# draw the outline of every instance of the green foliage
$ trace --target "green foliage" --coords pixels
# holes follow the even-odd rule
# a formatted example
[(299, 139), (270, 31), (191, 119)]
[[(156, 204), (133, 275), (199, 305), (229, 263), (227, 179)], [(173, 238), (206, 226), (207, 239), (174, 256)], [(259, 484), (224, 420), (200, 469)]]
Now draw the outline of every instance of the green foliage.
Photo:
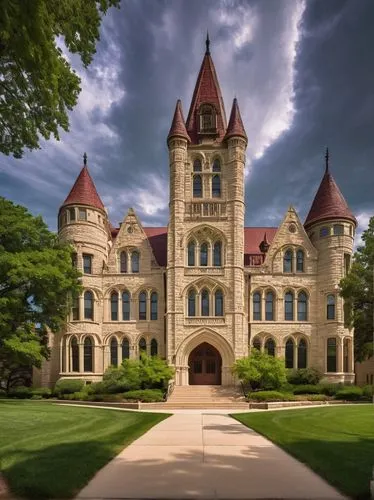
[(51, 397), (52, 393), (51, 389), (44, 387), (40, 387), (42, 388), (36, 388), (32, 389), (32, 392), (33, 396), (40, 396), (43, 398), (47, 398)]
[(82, 391), (86, 393), (88, 395), (96, 394), (100, 394), (104, 392), (105, 384), (102, 382), (97, 382), (95, 383), (87, 384), (83, 387)]
[(335, 399), (342, 400), (352, 401), (356, 401), (362, 399), (363, 395), (363, 391), (361, 387), (353, 386), (349, 386), (351, 387), (345, 387), (337, 391), (335, 395)]
[(371, 217), (368, 227), (362, 234), (363, 245), (358, 247), (354, 255), (352, 265), (349, 274), (340, 281), (341, 295), (345, 301), (345, 318), (346, 326), (350, 327), (354, 327), (355, 332), (354, 339), (354, 346), (355, 360), (360, 362), (368, 358), (373, 355), (373, 308), (374, 294), (373, 290), (374, 280), (374, 217)]
[(33, 400), (42, 400), (43, 398), (42, 396), (37, 394), (33, 394), (30, 399)]
[(296, 399), (293, 394), (289, 393), (285, 393), (277, 391), (260, 391), (256, 392), (252, 392), (248, 394), (248, 399), (260, 402), (272, 402), (293, 401)]
[(293, 390), (293, 394), (297, 395), (304, 394), (319, 394), (320, 392), (320, 388), (316, 385), (297, 385)]
[(26, 399), (31, 398), (32, 394), (32, 392), (31, 388), (23, 386), (12, 387), (8, 392), (8, 396), (14, 398), (22, 399)]
[(283, 359), (274, 357), (254, 349), (253, 349), (248, 357), (237, 360), (232, 369), (233, 372), (243, 384), (248, 385), (253, 389), (279, 389), (282, 385), (286, 383), (286, 371)]
[(299, 385), (314, 385), (319, 383), (323, 376), (323, 374), (315, 368), (311, 367), (309, 368), (292, 370), (287, 373), (287, 380), (290, 384)]
[(374, 385), (367, 385), (363, 387), (362, 388), (363, 397), (368, 400), (372, 400), (374, 393)]
[(134, 400), (144, 402), (160, 402), (164, 401), (164, 394), (162, 390), (158, 389), (145, 389), (143, 390), (137, 390), (129, 391), (123, 394), (123, 398), (126, 400)]
[(58, 395), (71, 394), (82, 391), (84, 385), (84, 381), (79, 379), (59, 379), (56, 384), (54, 389), (54, 393)]
[(169, 366), (167, 362), (158, 356), (149, 356), (145, 353), (141, 353), (140, 366), (141, 385), (142, 389), (162, 388), (166, 388), (169, 380), (173, 378), (174, 374), (174, 368)]
[(328, 401), (329, 399), (329, 397), (323, 394), (309, 394), (311, 395), (307, 395), (306, 398), (309, 401)]
[(99, 30), (102, 18), (110, 7), (119, 5), (119, 0), (100, 0), (96, 1), (78, 0), (39, 0), (35, 1), (13, 0), (1, 0), (0, 6), (0, 151), (5, 154), (11, 154), (20, 159), (25, 148), (38, 149), (40, 136), (48, 140), (51, 135), (59, 140), (59, 127), (66, 131), (69, 127), (68, 113), (76, 105), (80, 89), (80, 79), (67, 60), (58, 44), (64, 44), (68, 52), (79, 55), (85, 68), (91, 63), (99, 36)]
[(334, 396), (338, 391), (344, 387), (345, 386), (341, 383), (334, 384), (330, 383), (326, 383), (324, 384), (320, 384), (318, 385), (319, 393), (322, 394), (329, 396)]

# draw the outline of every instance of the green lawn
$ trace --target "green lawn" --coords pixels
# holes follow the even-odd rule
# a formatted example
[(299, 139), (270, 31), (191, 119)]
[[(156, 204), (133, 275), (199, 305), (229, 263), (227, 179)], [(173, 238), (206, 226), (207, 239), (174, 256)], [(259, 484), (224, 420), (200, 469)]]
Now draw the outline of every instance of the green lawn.
[(102, 409), (61, 406), (43, 402), (21, 401), (0, 401), (0, 469), (7, 480), (13, 493), (29, 498), (65, 498), (74, 496), (99, 469), (131, 442), (153, 426), (167, 417), (167, 415)]
[(309, 466), (330, 483), (351, 497), (360, 499), (369, 498), (369, 484), (374, 464), (374, 405), (358, 405), (352, 406), (330, 407), (262, 412), (250, 414), (236, 414), (232, 416), (244, 424), (267, 437), (295, 457)]

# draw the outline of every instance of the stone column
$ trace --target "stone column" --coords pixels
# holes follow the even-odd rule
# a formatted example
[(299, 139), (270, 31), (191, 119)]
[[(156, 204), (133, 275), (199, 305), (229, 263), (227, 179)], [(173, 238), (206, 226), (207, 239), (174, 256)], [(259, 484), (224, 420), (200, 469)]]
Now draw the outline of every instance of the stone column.
[(84, 371), (84, 344), (79, 341), (78, 343), (79, 355), (79, 373), (85, 372)]

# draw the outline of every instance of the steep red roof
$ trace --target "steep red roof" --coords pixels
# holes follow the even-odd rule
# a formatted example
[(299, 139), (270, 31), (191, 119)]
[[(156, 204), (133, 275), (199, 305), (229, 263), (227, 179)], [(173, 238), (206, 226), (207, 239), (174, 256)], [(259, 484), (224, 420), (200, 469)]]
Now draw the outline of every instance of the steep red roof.
[(182, 107), (180, 98), (178, 100), (176, 106), (174, 115), (171, 127), (167, 138), (168, 140), (172, 137), (179, 136), (177, 137), (182, 137), (186, 139), (190, 142), (190, 138), (187, 132), (183, 115)]
[(63, 206), (74, 204), (79, 204), (91, 206), (99, 209), (104, 210), (104, 206), (97, 192), (96, 188), (86, 165), (84, 165), (70, 192), (62, 205)]
[(225, 140), (233, 136), (242, 136), (247, 142), (247, 137), (242, 120), (237, 100), (237, 98), (234, 98), (231, 112), (229, 122), (226, 133)]
[(192, 143), (197, 144), (199, 127), (198, 118), (198, 114), (201, 104), (212, 104), (216, 110), (217, 128), (217, 140), (221, 141), (225, 135), (226, 127), (226, 118), (223, 99), (213, 61), (210, 55), (209, 46), (209, 39), (207, 39), (207, 49), (203, 59), (192, 98), (186, 125), (187, 131), (191, 139)]
[(143, 227), (145, 232), (151, 245), (154, 255), (158, 264), (163, 267), (167, 267), (167, 227)]
[(339, 188), (330, 172), (329, 172), (327, 168), (316, 194), (310, 210), (304, 224), (306, 228), (316, 222), (331, 219), (346, 219), (350, 220), (356, 224), (356, 220), (349, 208)]

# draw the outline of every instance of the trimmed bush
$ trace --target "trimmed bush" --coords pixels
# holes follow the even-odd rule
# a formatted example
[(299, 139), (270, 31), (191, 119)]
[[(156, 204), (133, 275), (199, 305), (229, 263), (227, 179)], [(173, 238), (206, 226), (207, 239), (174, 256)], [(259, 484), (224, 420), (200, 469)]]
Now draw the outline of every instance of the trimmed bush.
[(351, 387), (346, 387), (339, 390), (335, 395), (335, 399), (342, 400), (353, 401), (357, 401), (362, 399), (363, 397), (363, 391), (361, 387), (353, 386), (349, 386)]
[(310, 368), (291, 370), (287, 375), (287, 380), (290, 384), (299, 385), (315, 385), (319, 383), (323, 376), (322, 372), (312, 367)]
[(271, 356), (266, 353), (261, 352), (256, 349), (252, 349), (250, 355), (247, 357), (239, 359), (235, 362), (232, 368), (232, 372), (234, 373), (244, 386), (247, 386), (253, 390), (257, 389), (268, 390), (275, 390), (279, 389), (287, 382), (286, 377), (286, 371), (283, 359)]
[(345, 386), (341, 383), (334, 384), (330, 384), (326, 383), (328, 384), (320, 384), (318, 385), (319, 391), (320, 394), (324, 394), (328, 396), (334, 396), (337, 392), (343, 388)]
[(83, 389), (84, 385), (84, 381), (79, 379), (61, 379), (57, 381), (53, 392), (59, 395), (68, 394), (74, 394), (75, 392), (79, 392)]
[(297, 395), (308, 394), (320, 394), (320, 391), (318, 386), (316, 385), (298, 385), (293, 388), (293, 394)]
[(100, 381), (102, 382), (97, 382), (85, 385), (82, 390), (86, 395), (101, 394), (105, 392), (105, 386), (104, 382)]
[(367, 385), (362, 388), (363, 394), (363, 396), (365, 399), (372, 400), (372, 399), (374, 392), (374, 386), (372, 385)]
[(309, 401), (328, 401), (329, 399), (329, 397), (323, 394), (309, 394), (311, 395), (307, 395), (306, 398)]
[(25, 399), (31, 398), (32, 394), (31, 390), (29, 387), (21, 386), (18, 386), (11, 388), (8, 393), (8, 396), (12, 398)]
[(123, 398), (127, 400), (134, 400), (144, 402), (160, 402), (164, 401), (164, 394), (162, 390), (156, 389), (145, 389), (143, 390), (139, 390), (129, 391), (123, 394)]
[(52, 393), (51, 389), (44, 387), (40, 387), (42, 388), (38, 388), (32, 389), (32, 395), (35, 396), (40, 396), (43, 398), (47, 398), (51, 397)]
[(43, 398), (41, 395), (35, 394), (31, 396), (31, 400), (42, 400)]
[(296, 400), (293, 394), (289, 393), (284, 393), (276, 391), (260, 391), (256, 392), (252, 392), (248, 394), (248, 399), (251, 400), (263, 402), (267, 402), (288, 401), (292, 401)]

